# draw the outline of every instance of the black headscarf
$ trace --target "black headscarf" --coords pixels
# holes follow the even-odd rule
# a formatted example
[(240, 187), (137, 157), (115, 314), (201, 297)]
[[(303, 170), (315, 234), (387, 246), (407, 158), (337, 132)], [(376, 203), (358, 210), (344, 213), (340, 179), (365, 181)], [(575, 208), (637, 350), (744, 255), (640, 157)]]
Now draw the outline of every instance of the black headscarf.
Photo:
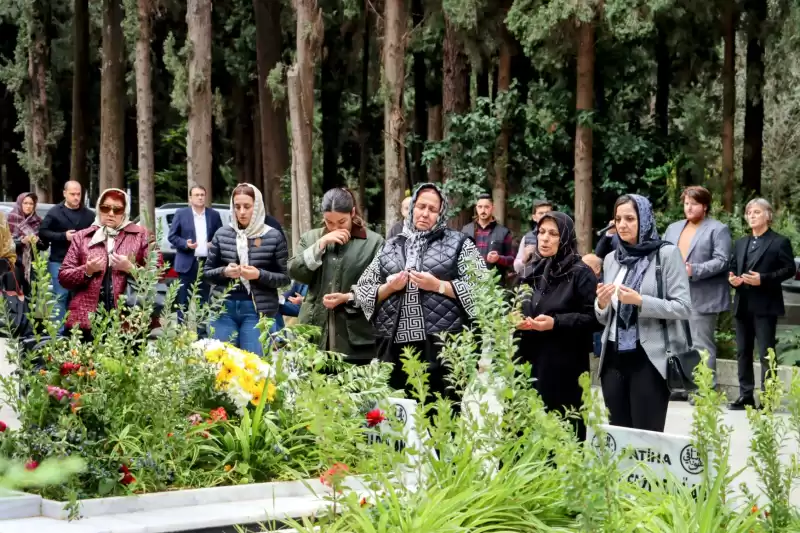
[(530, 274), (522, 282), (532, 286), (534, 290), (530, 300), (523, 307), (531, 306), (526, 314), (533, 312), (542, 296), (549, 288), (568, 276), (576, 264), (582, 261), (581, 257), (578, 253), (577, 239), (573, 220), (566, 214), (555, 211), (550, 211), (539, 220), (539, 228), (545, 220), (552, 220), (559, 229), (559, 238), (558, 249), (555, 255), (548, 257), (543, 257), (539, 254), (538, 245), (533, 259), (534, 263)]

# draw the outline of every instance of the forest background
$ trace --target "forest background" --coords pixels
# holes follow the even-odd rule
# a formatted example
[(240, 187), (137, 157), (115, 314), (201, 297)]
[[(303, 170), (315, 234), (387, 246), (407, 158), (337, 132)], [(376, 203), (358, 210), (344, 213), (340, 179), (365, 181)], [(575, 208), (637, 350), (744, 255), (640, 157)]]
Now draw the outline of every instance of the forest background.
[(92, 199), (105, 187), (131, 188), (135, 198), (134, 212), (149, 213), (161, 203), (186, 200), (188, 182), (205, 185), (214, 201), (226, 202), (237, 181), (261, 185), (269, 212), (292, 228), (293, 242), (316, 221), (319, 195), (333, 186), (351, 186), (369, 223), (379, 231), (396, 221), (405, 191), (426, 180), (442, 181), (452, 196), (455, 227), (468, 220), (477, 193), (492, 192), (498, 218), (519, 234), (525, 231), (532, 201), (545, 197), (576, 218), (582, 252), (592, 246), (593, 230), (606, 224), (615, 196), (627, 191), (649, 195), (660, 210), (674, 213), (682, 186), (703, 183), (728, 213), (740, 213), (742, 202), (755, 194), (767, 196), (784, 214), (798, 209), (800, 195), (800, 0), (225, 0), (0, 0), (0, 182), (5, 201), (34, 189), (43, 201), (61, 201), (61, 185), (70, 178), (85, 184)]

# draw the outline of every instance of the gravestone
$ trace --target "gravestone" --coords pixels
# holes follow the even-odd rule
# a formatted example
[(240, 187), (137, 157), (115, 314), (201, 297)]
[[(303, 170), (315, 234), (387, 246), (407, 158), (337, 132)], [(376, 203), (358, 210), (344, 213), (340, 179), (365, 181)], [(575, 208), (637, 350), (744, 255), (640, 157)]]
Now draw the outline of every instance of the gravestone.
[[(674, 480), (692, 489), (702, 481), (705, 468), (697, 450), (688, 436), (675, 435), (606, 425), (600, 425), (601, 429), (606, 432), (606, 447), (615, 458), (620, 458), (618, 466), (620, 472), (626, 475), (628, 481), (650, 490), (650, 482), (646, 477), (642, 465), (650, 469), (658, 482), (662, 483), (674, 476)], [(587, 432), (587, 441), (599, 450), (601, 443), (598, 436), (590, 428)]]

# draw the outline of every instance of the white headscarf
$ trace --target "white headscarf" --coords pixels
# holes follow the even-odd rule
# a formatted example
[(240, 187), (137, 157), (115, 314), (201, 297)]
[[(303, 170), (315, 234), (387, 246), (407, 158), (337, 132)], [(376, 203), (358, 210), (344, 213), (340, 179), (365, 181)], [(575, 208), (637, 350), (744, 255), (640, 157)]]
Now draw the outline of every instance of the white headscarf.
[[(229, 224), (233, 228), (236, 233), (236, 247), (240, 266), (249, 266), (249, 256), (248, 243), (249, 239), (261, 237), (269, 232), (272, 228), (265, 224), (266, 213), (262, 195), (258, 188), (248, 183), (238, 184), (237, 187), (245, 186), (250, 188), (253, 192), (255, 197), (253, 212), (248, 226), (243, 229), (239, 227), (234, 206), (234, 195), (232, 194), (230, 202), (230, 209), (232, 216)], [(240, 277), (241, 282), (248, 292), (250, 292), (250, 282), (243, 277)]]
[[(123, 228), (131, 224), (130, 217), (131, 206), (127, 192), (114, 188), (110, 188), (102, 192), (98, 198), (96, 216), (93, 226), (96, 226), (100, 228), (93, 236), (90, 242), (90, 247), (105, 241), (108, 254), (113, 251), (115, 238)], [(101, 221), (100, 207), (105, 196), (112, 191), (123, 195), (125, 204), (125, 214), (123, 220), (117, 227), (113, 228), (103, 225)]]

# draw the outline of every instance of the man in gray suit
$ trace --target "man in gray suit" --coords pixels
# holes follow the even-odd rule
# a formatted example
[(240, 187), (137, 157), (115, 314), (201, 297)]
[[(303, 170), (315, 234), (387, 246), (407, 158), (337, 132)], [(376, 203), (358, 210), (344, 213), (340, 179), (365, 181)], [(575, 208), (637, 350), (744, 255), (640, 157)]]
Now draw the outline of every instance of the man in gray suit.
[(728, 282), (728, 267), (731, 250), (731, 235), (727, 226), (709, 216), (712, 200), (711, 194), (706, 188), (699, 186), (690, 186), (685, 189), (681, 196), (686, 219), (670, 224), (664, 235), (664, 240), (675, 244), (680, 250), (690, 282), (692, 314), (689, 324), (693, 342), (695, 348), (708, 351), (709, 355), (708, 364), (715, 374), (714, 382), (716, 386), (716, 355), (715, 332), (719, 313), (728, 310), (730, 305), (730, 288)]

